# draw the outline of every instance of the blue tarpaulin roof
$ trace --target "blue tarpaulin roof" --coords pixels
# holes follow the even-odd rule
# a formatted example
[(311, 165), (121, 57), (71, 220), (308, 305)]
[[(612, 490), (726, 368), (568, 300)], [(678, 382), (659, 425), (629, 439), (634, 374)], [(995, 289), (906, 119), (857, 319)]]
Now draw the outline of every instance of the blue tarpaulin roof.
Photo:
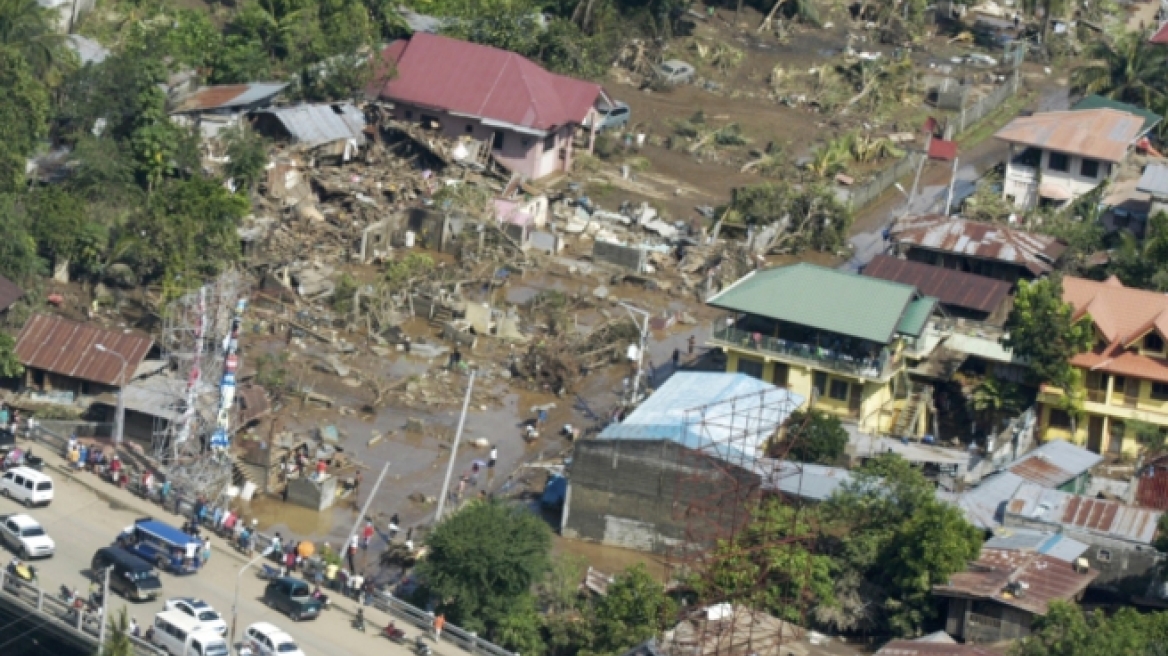
[(725, 457), (756, 459), (762, 456), (762, 448), (775, 431), (805, 400), (802, 396), (741, 373), (679, 372), (672, 376), (621, 423), (609, 426), (599, 435), (599, 439), (652, 440), (670, 440), (690, 448), (720, 450)]

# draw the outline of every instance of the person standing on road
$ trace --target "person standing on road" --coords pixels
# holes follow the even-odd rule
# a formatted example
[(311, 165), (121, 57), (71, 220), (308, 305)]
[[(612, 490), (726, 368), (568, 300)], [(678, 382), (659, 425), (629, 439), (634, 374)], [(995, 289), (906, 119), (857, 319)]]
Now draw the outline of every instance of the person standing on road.
[(358, 538), (354, 534), (349, 543), (347, 549), (347, 554), (349, 567), (349, 571), (356, 572), (355, 562), (355, 558), (358, 548)]
[(137, 639), (140, 635), (140, 629), (138, 624), (135, 618), (131, 618), (128, 629), (129, 635)]
[(445, 624), (445, 619), (444, 614), (440, 614), (435, 617), (433, 624), (435, 637), (435, 641), (440, 640), (442, 631)]
[(691, 357), (695, 351), (696, 340), (695, 336), (691, 334), (688, 339), (688, 353)]
[(203, 566), (207, 564), (211, 555), (211, 542), (208, 536), (208, 538), (204, 540), (203, 544), (201, 557)]
[(388, 525), (389, 539), (391, 541), (395, 539), (397, 534), (399, 531), (400, 520), (398, 514), (394, 513), (391, 517)]
[(493, 470), (497, 462), (498, 456), (498, 450), (495, 445), (491, 445), (487, 467), (489, 470)]
[(371, 540), (375, 531), (371, 520), (367, 520), (362, 533), (362, 539), (361, 548), (364, 550), (368, 550), (370, 546)]
[(680, 361), (681, 353), (679, 348), (674, 348), (672, 355), (672, 363), (674, 371), (678, 370)]

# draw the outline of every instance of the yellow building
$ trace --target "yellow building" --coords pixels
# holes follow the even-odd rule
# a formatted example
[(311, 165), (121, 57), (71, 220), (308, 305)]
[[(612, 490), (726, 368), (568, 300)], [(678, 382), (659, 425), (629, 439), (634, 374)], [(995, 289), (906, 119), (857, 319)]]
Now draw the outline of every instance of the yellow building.
[(906, 373), (906, 360), (918, 357), (917, 349), (928, 319), (936, 307), (936, 299), (921, 295), (915, 287), (804, 263), (780, 268), (752, 272), (709, 300), (708, 304), (732, 313), (714, 323), (709, 345), (722, 348), (727, 354), (726, 371), (751, 375), (804, 396), (814, 408), (838, 415), (866, 432), (908, 436), (924, 435), (929, 424), (930, 388), (911, 384)]
[(1103, 282), (1067, 277), (1063, 281), (1063, 299), (1074, 307), (1074, 318), (1091, 320), (1097, 340), (1093, 349), (1072, 359), (1072, 364), (1082, 371), (1085, 389), (1082, 417), (1073, 423), (1069, 414), (1060, 408), (1062, 390), (1044, 385), (1038, 398), (1041, 408), (1039, 416), (1043, 439), (1068, 439), (1097, 453), (1137, 455), (1140, 446), (1127, 429), (1127, 423), (1134, 421), (1149, 423), (1168, 431), (1168, 310), (1168, 296), (1156, 292), (1124, 287), (1115, 276)]

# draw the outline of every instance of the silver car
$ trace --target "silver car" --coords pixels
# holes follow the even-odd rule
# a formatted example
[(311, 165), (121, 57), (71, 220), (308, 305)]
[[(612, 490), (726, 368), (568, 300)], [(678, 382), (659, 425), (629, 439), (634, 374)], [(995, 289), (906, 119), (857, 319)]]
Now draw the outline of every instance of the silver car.
[(690, 83), (694, 80), (695, 71), (693, 66), (681, 60), (668, 60), (658, 65), (656, 70), (659, 80), (667, 85), (677, 85)]

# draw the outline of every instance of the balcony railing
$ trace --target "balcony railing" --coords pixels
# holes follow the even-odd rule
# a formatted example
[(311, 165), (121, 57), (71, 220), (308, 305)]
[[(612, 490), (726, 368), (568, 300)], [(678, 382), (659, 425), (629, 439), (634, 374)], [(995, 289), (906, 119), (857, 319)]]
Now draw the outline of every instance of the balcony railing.
[(712, 332), (713, 339), (732, 347), (752, 350), (781, 357), (785, 360), (791, 360), (803, 362), (814, 368), (824, 369), (873, 380), (884, 380), (895, 371), (895, 364), (890, 357), (883, 364), (879, 358), (854, 357), (835, 351), (815, 346), (771, 337), (738, 329), (715, 321)]
[(1096, 403), (1105, 403), (1107, 393), (1105, 389), (1087, 389), (1086, 392), (1088, 401)]

